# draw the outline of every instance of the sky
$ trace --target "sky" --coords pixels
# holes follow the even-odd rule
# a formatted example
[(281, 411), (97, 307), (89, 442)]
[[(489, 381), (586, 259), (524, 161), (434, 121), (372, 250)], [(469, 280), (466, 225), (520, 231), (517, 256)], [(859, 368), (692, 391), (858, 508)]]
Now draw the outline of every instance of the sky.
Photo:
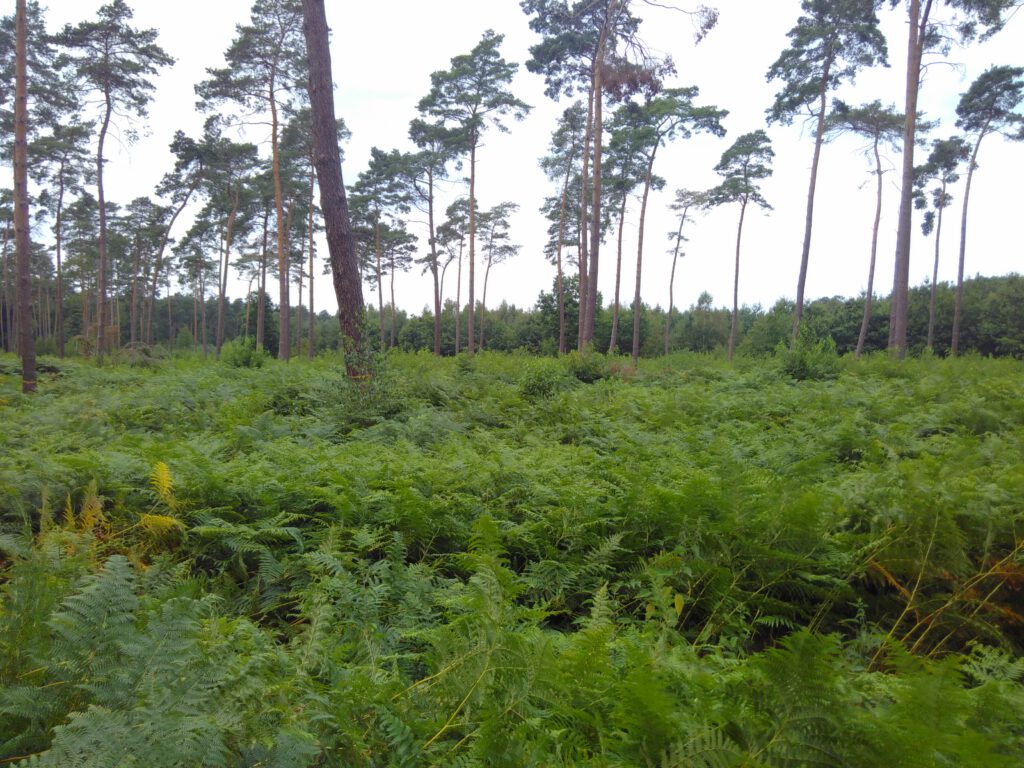
[[(326, 0), (338, 112), (353, 134), (345, 148), (344, 179), (350, 185), (365, 167), (371, 148), (413, 150), (406, 134), (418, 101), (430, 90), (430, 72), (448, 68), (451, 57), (468, 52), (488, 28), (504, 34), (503, 58), (521, 65), (510, 88), (534, 109), (523, 122), (508, 122), (509, 133), (487, 132), (478, 156), (477, 196), (481, 209), (508, 200), (521, 206), (512, 219), (512, 240), (523, 247), (516, 258), (493, 269), (487, 304), (509, 303), (531, 308), (541, 290), (551, 290), (555, 269), (542, 257), (547, 224), (538, 211), (544, 197), (557, 191), (538, 168), (557, 118), (570, 101), (556, 103), (543, 96), (543, 78), (525, 71), (530, 48), (537, 40), (516, 0), (377, 0), (367, 3)], [(668, 207), (677, 188), (706, 189), (721, 181), (713, 169), (725, 149), (741, 134), (765, 127), (765, 112), (782, 84), (766, 81), (765, 73), (789, 42), (786, 36), (800, 14), (800, 0), (704, 0), (721, 12), (717, 27), (696, 46), (690, 16), (654, 5), (644, 8), (642, 34), (652, 49), (672, 56), (679, 73), (667, 85), (700, 87), (696, 102), (728, 110), (725, 138), (699, 136), (670, 145), (659, 153), (656, 170), (668, 184), (648, 202), (642, 294), (648, 305), (667, 305), (671, 242), (677, 223)], [(147, 120), (133, 125), (143, 137), (131, 146), (114, 140), (108, 154), (107, 199), (123, 203), (151, 193), (173, 161), (167, 147), (176, 129), (198, 137), (206, 116), (195, 111), (194, 86), (210, 67), (220, 67), (237, 25), (248, 20), (250, 0), (179, 1), (127, 0), (135, 12), (134, 26), (160, 30), (159, 44), (178, 61), (159, 75)], [(845, 136), (825, 145), (821, 162), (806, 297), (855, 296), (865, 289), (876, 192), (872, 168), (860, 139)], [(775, 150), (774, 175), (761, 187), (772, 211), (750, 211), (744, 224), (739, 303), (769, 307), (778, 299), (795, 297), (813, 143), (811, 126), (767, 126)], [(966, 274), (995, 275), (1021, 271), (1021, 241), (1012, 224), (1021, 209), (1011, 184), (1024, 162), (1024, 145), (991, 135), (983, 144), (971, 194)], [(939, 122), (929, 139), (950, 136), (955, 130), (955, 107), (961, 93), (990, 65), (1024, 65), (1024, 17), (1018, 17), (991, 40), (929, 60), (919, 105), (927, 119)], [(707, 290), (718, 307), (731, 303), (738, 205), (698, 213), (685, 232), (688, 237), (676, 274), (675, 304), (685, 309)], [(903, 107), (906, 12), (886, 5), (880, 16), (888, 42), (890, 67), (867, 71), (833, 94), (854, 105), (877, 99)], [(874, 292), (885, 294), (892, 288), (900, 156), (889, 150)], [(939, 281), (956, 281), (962, 181), (942, 232)], [(431, 304), (431, 279), (417, 268), (396, 278), (396, 304), (416, 314)], [(100, 0), (49, 0), (47, 16), (51, 29), (91, 17)], [(631, 295), (635, 272), (638, 200), (632, 200), (624, 230), (623, 295)], [(911, 284), (930, 279), (935, 240), (922, 236), (916, 214), (911, 259)], [(611, 232), (601, 250), (600, 288), (608, 305), (614, 287), (615, 232)], [(329, 280), (317, 275), (316, 309), (337, 308)], [(428, 248), (424, 223), (412, 222), (422, 253)], [(269, 152), (269, 138), (252, 131), (246, 136)], [(183, 215), (173, 234), (180, 237), (189, 224)], [(231, 293), (241, 296), (246, 286), (233, 280)], [(446, 280), (446, 298), (454, 296), (454, 280)], [(376, 295), (364, 286), (366, 300), (376, 305)], [(445, 194), (466, 193), (455, 183)], [(917, 150), (918, 163), (926, 158), (926, 148)]]

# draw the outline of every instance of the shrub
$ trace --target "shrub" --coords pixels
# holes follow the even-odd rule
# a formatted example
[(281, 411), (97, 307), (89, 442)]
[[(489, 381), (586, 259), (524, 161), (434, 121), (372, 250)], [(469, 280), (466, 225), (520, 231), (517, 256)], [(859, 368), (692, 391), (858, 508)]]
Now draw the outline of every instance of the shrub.
[(607, 377), (609, 372), (607, 361), (604, 355), (591, 351), (582, 353), (577, 350), (573, 350), (564, 358), (565, 364), (570, 374), (584, 383), (591, 383)]
[(224, 344), (221, 349), (220, 360), (228, 366), (238, 368), (261, 368), (269, 358), (269, 354), (262, 348), (257, 349), (253, 340), (232, 340)]
[(835, 343), (831, 337), (818, 341), (813, 340), (808, 334), (801, 332), (800, 336), (792, 348), (787, 348), (784, 342), (780, 342), (776, 349), (776, 356), (781, 362), (782, 370), (796, 380), (818, 380), (835, 379), (839, 373), (839, 359)]

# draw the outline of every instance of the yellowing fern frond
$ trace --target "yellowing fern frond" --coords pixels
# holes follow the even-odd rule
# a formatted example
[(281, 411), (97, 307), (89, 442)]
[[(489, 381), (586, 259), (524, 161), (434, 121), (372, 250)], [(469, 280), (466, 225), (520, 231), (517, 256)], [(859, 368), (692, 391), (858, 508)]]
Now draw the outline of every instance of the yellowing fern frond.
[(161, 461), (154, 464), (150, 477), (150, 482), (152, 487), (162, 502), (172, 509), (174, 509), (176, 504), (173, 493), (173, 479), (167, 464)]
[(155, 514), (141, 514), (139, 524), (146, 532), (155, 537), (164, 537), (171, 533), (184, 530), (184, 526), (181, 521), (171, 516)]
[(86, 487), (79, 516), (78, 525), (79, 529), (85, 531), (93, 530), (106, 524), (107, 519), (103, 511), (102, 499), (98, 492), (97, 482), (93, 480)]

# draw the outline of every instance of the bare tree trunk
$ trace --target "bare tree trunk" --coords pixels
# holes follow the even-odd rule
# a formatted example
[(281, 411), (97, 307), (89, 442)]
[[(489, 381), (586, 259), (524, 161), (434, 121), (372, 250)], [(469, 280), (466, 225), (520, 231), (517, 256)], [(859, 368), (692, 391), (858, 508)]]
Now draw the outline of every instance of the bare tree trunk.
[(632, 360), (635, 367), (638, 363), (640, 348), (641, 287), (644, 238), (646, 211), (653, 174), (653, 167), (657, 150), (656, 144), (650, 155), (645, 181), (645, 185), (642, 199), (639, 223), (636, 276), (633, 310)]
[(878, 238), (882, 208), (883, 173), (879, 151), (879, 141), (876, 135), (873, 149), (876, 162), (877, 187), (876, 204), (872, 235), (872, 240), (864, 312), (855, 353), (855, 357), (859, 359), (863, 352), (872, 314), (873, 302), (873, 286), (876, 262)]
[(480, 324), (480, 340), (479, 347), (482, 352), (485, 345), (485, 335), (484, 331), (485, 327), (487, 289), (489, 277), (489, 273), (492, 265), (492, 261), (489, 256), (486, 264), (485, 275), (481, 305)]
[(908, 55), (906, 78), (906, 97), (900, 201), (890, 323), (889, 350), (900, 358), (905, 357), (907, 350), (907, 329), (909, 298), (909, 273), (913, 202), (914, 154), (917, 118), (917, 106), (920, 84), (923, 49), (932, 0), (919, 0), (909, 0), (909, 22)]
[(954, 305), (954, 313), (950, 354), (955, 357), (959, 354), (963, 296), (963, 282), (965, 262), (969, 200), (974, 172), (976, 168), (976, 161), (981, 142), (988, 130), (987, 123), (978, 136), (970, 161), (964, 192), (961, 225), (957, 284)]
[(134, 345), (137, 340), (136, 331), (136, 318), (138, 311), (138, 284), (140, 279), (141, 259), (141, 249), (140, 236), (136, 232), (135, 239), (135, 252), (133, 262), (133, 271), (131, 285), (131, 297), (129, 311), (129, 330), (130, 344)]
[[(600, 45), (593, 76), (594, 109), (593, 150), (593, 172), (592, 189), (590, 246), (587, 299), (582, 339), (584, 348), (592, 346), (597, 308), (598, 280), (600, 247), (602, 167), (602, 137), (603, 133), (602, 112), (603, 102), (602, 63), (606, 32), (602, 32), (602, 41)], [(616, 0), (611, 0), (611, 6), (615, 5)]]
[(462, 257), (463, 245), (460, 240), (457, 271), (457, 284), (455, 314), (455, 353), (458, 354), (460, 350), (461, 312), (461, 283)]
[(271, 135), (272, 169), (274, 189), (277, 230), (277, 249), (279, 276), (279, 335), (278, 358), (283, 361), (288, 361), (290, 356), (290, 309), (289, 296), (290, 280), (289, 257), (286, 246), (287, 233), (286, 228), (280, 163), (278, 110), (275, 93), (276, 72), (271, 75), (268, 100), (271, 110)]
[(936, 318), (937, 290), (937, 284), (940, 256), (940, 241), (946, 194), (946, 185), (945, 180), (942, 185), (936, 223), (935, 240), (935, 248), (932, 279), (929, 301), (929, 316), (927, 336), (927, 347), (929, 351), (934, 351), (934, 334)]
[(107, 321), (107, 287), (106, 276), (108, 260), (107, 245), (107, 227), (103, 178), (103, 153), (106, 136), (113, 108), (108, 85), (105, 89), (105, 111), (99, 135), (96, 159), (97, 173), (97, 193), (99, 228), (97, 277), (97, 319), (96, 352), (97, 361), (101, 360), (105, 351), (105, 342)]
[(56, 262), (56, 328), (58, 355), (62, 360), (65, 355), (64, 310), (64, 292), (62, 258), (62, 229), (64, 182), (64, 167), (62, 163), (59, 175), (59, 183), (57, 205), (54, 228), (55, 236)]
[[(174, 223), (185, 207), (200, 182), (200, 174), (197, 174), (184, 198), (175, 210), (161, 238), (161, 243), (154, 261), (150, 294), (149, 305), (145, 311), (147, 318), (147, 325), (146, 342), (153, 344), (153, 309), (156, 299), (159, 278), (163, 264), (163, 257)], [(168, 296), (170, 296), (170, 290), (168, 286)]]
[[(309, 298), (309, 323), (307, 345), (307, 358), (312, 359), (314, 355), (315, 327), (314, 300), (315, 247), (315, 206), (314, 202), (315, 174), (311, 172), (310, 181), (309, 202), (308, 206), (309, 210), (308, 230), (309, 234), (309, 282), (308, 286)], [(316, 159), (311, 158), (311, 168)]]
[(475, 177), (476, 157), (476, 136), (471, 140), (470, 151), (469, 227), (469, 277), (468, 288), (469, 300), (467, 324), (467, 350), (471, 355), (474, 351), (475, 292), (475, 239), (476, 217)]
[(593, 129), (594, 85), (592, 78), (588, 98), (588, 110), (583, 149), (582, 169), (581, 174), (579, 236), (580, 240), (579, 265), (579, 306), (577, 324), (577, 347), (581, 352), (584, 348), (584, 330), (586, 311), (589, 298), (589, 221), (588, 214), (589, 210), (588, 187), (590, 164), (590, 155)]
[[(337, 125), (334, 112), (333, 89), (328, 31), (323, 0), (303, 0), (304, 26), (310, 69), (309, 90), (313, 121), (315, 165), (317, 172), (335, 290), (339, 307), (339, 319), (343, 335), (357, 353), (362, 350), (362, 322), (364, 310), (360, 272), (342, 176), (340, 158), (337, 142)], [(357, 365), (347, 364), (349, 375), (360, 373)]]
[(259, 274), (259, 281), (256, 298), (256, 349), (263, 349), (266, 336), (265, 328), (266, 324), (266, 250), (267, 236), (270, 223), (270, 212), (263, 208), (263, 244), (260, 251)]
[(831, 54), (826, 60), (819, 86), (819, 110), (816, 128), (814, 150), (808, 192), (804, 234), (791, 339), (791, 344), (796, 344), (804, 309), (804, 299), (811, 242), (816, 185), (821, 152), (824, 138), (827, 107), (827, 88), (833, 59)]
[(389, 271), (390, 285), (390, 293), (391, 305), (390, 310), (391, 316), (390, 339), (390, 347), (393, 348), (396, 346), (397, 336), (397, 314), (395, 300), (394, 282), (395, 274), (395, 267), (394, 258), (392, 258)]
[(215, 353), (218, 360), (225, 338), (225, 305), (230, 253), (233, 239), (234, 225), (240, 205), (240, 188), (236, 185), (232, 199), (232, 207), (227, 219), (224, 245), (222, 257), (220, 261), (220, 273), (218, 283), (218, 308)]
[(668, 309), (666, 315), (664, 335), (664, 353), (667, 357), (669, 353), (671, 322), (674, 303), (674, 280), (678, 258), (682, 240), (682, 232), (686, 219), (689, 206), (684, 207), (680, 218), (680, 222), (676, 237), (671, 269), (670, 276)]
[(383, 273), (382, 256), (382, 249), (380, 231), (380, 216), (379, 211), (376, 213), (375, 226), (375, 249), (376, 267), (375, 267), (377, 286), (378, 300), (378, 310), (379, 340), (380, 348), (381, 352), (385, 351), (385, 335), (384, 314), (382, 277)]
[(618, 343), (618, 335), (620, 308), (620, 291), (623, 233), (624, 219), (627, 201), (627, 196), (624, 192), (621, 202), (617, 238), (617, 253), (615, 286), (613, 302), (613, 313), (608, 353), (612, 355)]
[(439, 278), (439, 273), (434, 216), (434, 184), (433, 167), (428, 169), (428, 228), (431, 252), (430, 267), (432, 274), (434, 289), (434, 330), (433, 351), (435, 356), (441, 356), (441, 314), (442, 310), (441, 297), (441, 282)]
[(571, 162), (563, 186), (561, 198), (559, 224), (556, 248), (556, 286), (558, 306), (559, 326), (559, 355), (564, 355), (566, 351), (566, 332), (565, 299), (562, 252), (568, 197), (568, 188), (571, 172)]
[(746, 206), (748, 201), (745, 198), (741, 203), (741, 213), (738, 226), (736, 244), (734, 284), (733, 308), (727, 354), (728, 362), (732, 361), (736, 343), (738, 324), (738, 294), (741, 240)]
[(15, 246), (17, 261), (17, 292), (20, 320), (19, 351), (22, 363), (22, 393), (36, 392), (36, 372), (35, 341), (31, 319), (32, 315), (30, 259), (31, 253), (29, 210), (28, 203), (28, 162), (27, 145), (28, 123), (27, 90), (27, 13), (26, 0), (16, 0), (16, 52), (15, 59), (16, 77), (14, 162)]
[(202, 348), (204, 359), (208, 354), (207, 317), (207, 311), (205, 290), (206, 284), (205, 285), (206, 276), (204, 259), (200, 259), (199, 276), (200, 298), (201, 326), (202, 344)]

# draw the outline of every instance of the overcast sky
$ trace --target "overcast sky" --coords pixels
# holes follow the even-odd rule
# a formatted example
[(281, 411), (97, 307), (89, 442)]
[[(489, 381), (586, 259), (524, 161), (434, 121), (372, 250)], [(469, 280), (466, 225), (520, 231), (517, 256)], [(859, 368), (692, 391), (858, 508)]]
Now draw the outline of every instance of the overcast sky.
[[(350, 185), (364, 168), (371, 148), (412, 150), (406, 134), (418, 100), (429, 91), (431, 71), (447, 68), (451, 57), (470, 51), (487, 28), (504, 34), (503, 56), (522, 65), (535, 39), (516, 0), (378, 0), (362, 3), (327, 0), (338, 113), (353, 131), (342, 172)], [(723, 151), (741, 134), (764, 127), (764, 115), (780, 85), (765, 82), (765, 72), (787, 44), (786, 34), (799, 17), (800, 0), (705, 0), (720, 9), (719, 25), (695, 47), (690, 18), (678, 12), (649, 7), (642, 32), (653, 48), (673, 56), (679, 73), (672, 85), (699, 86), (698, 103), (729, 109), (726, 138), (698, 137), (672, 145), (660, 154), (656, 171), (668, 180), (664, 192), (651, 195), (646, 234), (643, 298), (647, 303), (666, 305), (670, 260), (667, 233), (676, 226), (667, 207), (676, 188), (704, 189), (720, 181), (713, 169)], [(142, 140), (130, 147), (110, 145), (107, 198), (122, 203), (149, 193), (171, 165), (168, 143), (177, 128), (198, 137), (205, 116), (195, 113), (194, 84), (205, 77), (205, 68), (223, 66), (223, 53), (233, 39), (235, 24), (247, 22), (250, 0), (127, 0), (135, 10), (135, 26), (160, 29), (159, 42), (178, 62), (160, 75)], [(492, 307), (504, 299), (521, 307), (532, 307), (540, 290), (549, 290), (555, 273), (541, 255), (547, 225), (537, 211), (544, 195), (555, 193), (537, 166), (563, 105), (545, 99), (542, 80), (521, 66), (512, 90), (535, 108), (523, 123), (511, 123), (509, 134), (487, 133), (479, 153), (477, 198), (482, 209), (508, 199), (520, 205), (511, 237), (524, 248), (516, 259), (494, 269), (487, 298)], [(856, 295), (865, 289), (874, 201), (871, 166), (858, 139), (849, 136), (826, 146), (821, 162), (807, 296)], [(745, 225), (740, 285), (740, 303), (770, 306), (779, 298), (795, 295), (813, 139), (796, 124), (768, 128), (776, 154), (775, 175), (762, 186), (773, 212), (750, 211)], [(1003, 274), (1021, 270), (1021, 240), (1013, 224), (1021, 209), (1018, 196), (1005, 194), (1024, 163), (1024, 146), (992, 136), (983, 145), (972, 191), (966, 273)], [(953, 49), (945, 63), (934, 62), (927, 70), (920, 106), (926, 118), (941, 123), (931, 137), (946, 137), (955, 131), (955, 106), (960, 94), (991, 64), (1024, 64), (1024, 19), (1017, 18), (996, 38), (967, 50)], [(697, 215), (676, 277), (676, 304), (686, 308), (706, 289), (720, 306), (731, 302), (737, 205)], [(881, 13), (891, 67), (862, 73), (854, 85), (835, 94), (853, 105), (879, 99), (902, 108), (906, 26), (901, 6)], [(891, 289), (899, 178), (895, 171), (887, 176), (875, 292)], [(430, 280), (416, 269), (397, 280), (397, 305), (417, 313), (430, 303)], [(940, 280), (955, 280), (962, 183), (944, 229)], [(93, 16), (100, 0), (50, 0), (47, 18), (52, 28)], [(910, 279), (917, 284), (930, 277), (933, 243), (921, 235), (916, 217)], [(630, 293), (635, 274), (636, 200), (625, 229), (624, 293)], [(601, 288), (607, 305), (614, 289), (615, 234), (611, 233), (601, 253)], [(328, 280), (319, 280), (317, 309), (336, 307)], [(413, 223), (422, 249), (427, 236)], [(449, 278), (445, 293), (454, 296), (454, 281)], [(900, 159), (894, 151), (888, 158), (895, 169)]]

